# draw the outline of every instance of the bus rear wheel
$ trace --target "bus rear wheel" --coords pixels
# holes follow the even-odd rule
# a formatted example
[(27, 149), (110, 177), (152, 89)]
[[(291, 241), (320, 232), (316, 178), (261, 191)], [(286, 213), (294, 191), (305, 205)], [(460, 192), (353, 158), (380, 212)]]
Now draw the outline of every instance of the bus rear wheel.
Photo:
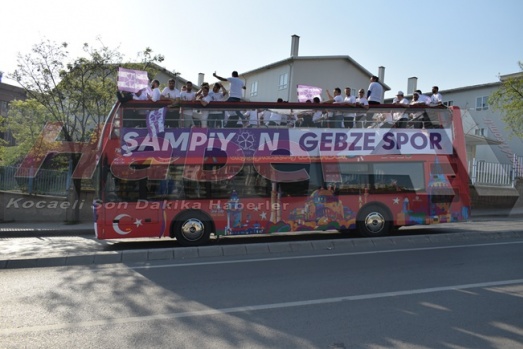
[(205, 244), (209, 242), (211, 231), (211, 223), (205, 215), (197, 211), (190, 211), (182, 214), (177, 218), (173, 227), (174, 231), (174, 235), (181, 246), (196, 246)]
[(385, 236), (390, 234), (392, 230), (392, 221), (389, 214), (388, 210), (378, 205), (372, 205), (362, 208), (358, 214), (357, 223), (357, 230), (360, 235), (366, 237), (376, 237)]

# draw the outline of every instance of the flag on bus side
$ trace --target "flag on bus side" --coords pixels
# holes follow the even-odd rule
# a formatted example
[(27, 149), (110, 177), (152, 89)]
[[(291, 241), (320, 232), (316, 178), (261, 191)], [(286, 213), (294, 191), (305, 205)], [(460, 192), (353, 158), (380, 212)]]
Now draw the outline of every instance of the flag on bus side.
[(166, 109), (165, 107), (159, 109), (153, 110), (149, 112), (146, 121), (148, 132), (151, 138), (157, 138), (158, 134), (164, 132), (164, 130)]
[(321, 101), (321, 98), (322, 88), (317, 87), (313, 86), (303, 85), (297, 85), (297, 89), (298, 101), (301, 102), (305, 102), (309, 99), (312, 103), (314, 97), (319, 97)]
[(120, 67), (118, 72), (117, 85), (119, 91), (136, 92), (140, 90), (148, 87), (148, 76), (146, 71), (127, 69)]

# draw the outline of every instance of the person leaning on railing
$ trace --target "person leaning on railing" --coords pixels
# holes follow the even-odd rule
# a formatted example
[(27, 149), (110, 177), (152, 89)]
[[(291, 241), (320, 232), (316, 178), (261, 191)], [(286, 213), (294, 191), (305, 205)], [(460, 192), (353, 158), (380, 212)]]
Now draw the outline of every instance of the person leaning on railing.
[[(407, 114), (403, 111), (399, 112), (394, 112), (393, 115), (393, 120), (396, 128), (406, 128), (409, 119), (408, 118), (408, 114)], [(396, 96), (393, 100), (393, 104), (395, 105), (408, 107), (408, 106), (410, 102), (407, 98), (404, 97), (404, 93), (402, 91), (398, 91), (397, 95)]]
[[(365, 90), (361, 88), (358, 92), (358, 96), (356, 99), (355, 107), (361, 107), (367, 109), (369, 108), (369, 104), (367, 99), (365, 96)], [(355, 127), (361, 128), (366, 127), (366, 119), (365, 121), (367, 114), (365, 113), (359, 113), (356, 115), (355, 122)]]

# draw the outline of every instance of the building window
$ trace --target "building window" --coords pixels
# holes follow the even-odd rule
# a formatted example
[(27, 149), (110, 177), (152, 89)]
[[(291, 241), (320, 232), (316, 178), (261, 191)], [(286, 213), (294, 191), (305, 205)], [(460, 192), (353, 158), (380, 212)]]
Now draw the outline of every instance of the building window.
[(480, 136), (486, 136), (486, 130), (483, 128), (478, 128), (476, 129), (475, 130), (475, 135)]
[(258, 94), (258, 81), (253, 81), (255, 82), (252, 82), (250, 90), (250, 94), (251, 98), (253, 96), (257, 96)]
[(452, 106), (454, 105), (452, 100), (448, 101), (443, 102), (443, 106), (444, 105), (448, 107)]
[(279, 76), (279, 90), (287, 89), (288, 85), (288, 73), (284, 73)]
[(476, 109), (477, 111), (482, 110), (487, 110), (488, 108), (488, 96), (484, 96), (482, 97), (478, 97), (476, 100)]

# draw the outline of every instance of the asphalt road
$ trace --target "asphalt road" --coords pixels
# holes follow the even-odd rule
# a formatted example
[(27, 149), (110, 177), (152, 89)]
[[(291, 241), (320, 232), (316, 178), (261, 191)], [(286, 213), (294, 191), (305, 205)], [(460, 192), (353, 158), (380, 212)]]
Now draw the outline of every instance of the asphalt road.
[(185, 260), (160, 261), (146, 265), (126, 264), (0, 270), (0, 348), (353, 348), (523, 348), (523, 239), (486, 240), (479, 237), (453, 243), (413, 246), (391, 249), (384, 246), (366, 245), (343, 252), (333, 250), (293, 252), (253, 256), (226, 256)]

